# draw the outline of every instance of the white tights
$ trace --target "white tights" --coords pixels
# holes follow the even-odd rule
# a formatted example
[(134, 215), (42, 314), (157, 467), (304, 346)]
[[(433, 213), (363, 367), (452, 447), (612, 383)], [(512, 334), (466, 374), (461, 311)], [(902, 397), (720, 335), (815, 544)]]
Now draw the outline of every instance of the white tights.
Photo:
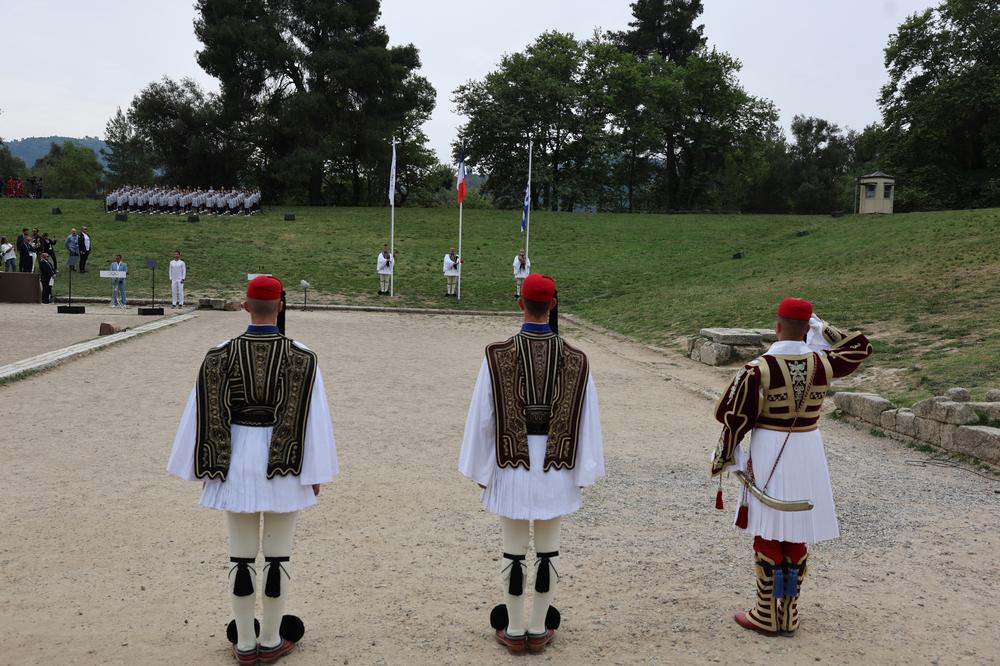
[[(230, 544), (230, 557), (255, 558), (262, 543), (264, 557), (290, 557), (297, 513), (240, 513), (226, 512)], [(238, 636), (237, 647), (242, 650), (253, 649), (257, 643), (254, 628), (255, 594), (241, 597), (233, 593), (237, 571), (231, 565), (230, 580), (230, 589)], [(280, 580), (280, 593), (278, 597), (269, 597), (262, 594), (262, 612), (260, 644), (267, 647), (276, 646), (280, 641), (279, 630), (284, 611), (288, 588), (287, 575), (281, 575)], [(289, 562), (265, 563), (261, 580), (265, 580), (269, 567), (280, 565), (285, 572), (289, 572)], [(263, 536), (261, 540), (261, 518), (263, 518)], [(261, 588), (254, 582), (254, 592)]]
[[(517, 596), (511, 595), (508, 588), (510, 576), (513, 566), (522, 566), (527, 564), (502, 558), (505, 603), (508, 611), (508, 634), (516, 636), (524, 634), (526, 630), (535, 635), (545, 633), (545, 620), (547, 612), (555, 593), (559, 557), (553, 557), (550, 561), (554, 571), (550, 571), (550, 580), (549, 591), (544, 593), (534, 592), (530, 622), (525, 627), (524, 594)], [(527, 555), (529, 543), (530, 522), (526, 520), (518, 520), (501, 517), (504, 552), (513, 555)], [(559, 550), (560, 532), (560, 516), (552, 519), (534, 521), (534, 541), (535, 551), (545, 553)], [(527, 581), (529, 576), (525, 575), (525, 592), (528, 588)]]

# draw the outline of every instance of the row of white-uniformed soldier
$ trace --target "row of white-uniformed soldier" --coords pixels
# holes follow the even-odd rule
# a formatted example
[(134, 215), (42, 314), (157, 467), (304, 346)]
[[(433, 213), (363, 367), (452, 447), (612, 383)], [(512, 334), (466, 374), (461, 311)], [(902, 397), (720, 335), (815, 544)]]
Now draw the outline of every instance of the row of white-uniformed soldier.
[[(389, 250), (388, 244), (384, 244), (377, 257), (376, 269), (379, 279), (379, 295), (386, 295), (390, 293), (390, 281), (394, 272), (396, 253)], [(446, 281), (446, 297), (457, 296), (457, 285), (464, 259), (460, 257), (453, 246), (443, 258), (443, 271)], [(530, 259), (526, 256), (525, 249), (521, 248), (519, 252), (514, 258), (512, 267), (516, 285), (515, 299), (520, 297), (522, 284), (530, 272), (531, 266)]]
[(106, 197), (106, 212), (135, 212), (151, 214), (175, 214), (202, 213), (209, 214), (250, 215), (259, 211), (261, 198), (259, 190), (249, 190), (235, 189), (226, 190), (159, 187), (124, 186), (109, 193)]

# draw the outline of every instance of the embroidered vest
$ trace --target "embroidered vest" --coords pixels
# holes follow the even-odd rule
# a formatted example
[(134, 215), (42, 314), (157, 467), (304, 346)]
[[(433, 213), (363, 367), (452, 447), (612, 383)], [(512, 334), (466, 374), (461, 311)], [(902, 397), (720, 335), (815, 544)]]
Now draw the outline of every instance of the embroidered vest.
[[(816, 430), (823, 402), (829, 388), (830, 379), (833, 374), (826, 354), (811, 353), (803, 355), (763, 355), (756, 362), (761, 374), (761, 385), (762, 399), (760, 413), (756, 421), (756, 427), (773, 430), (801, 432)], [(796, 405), (801, 405), (796, 419)]]
[(197, 437), (195, 453), (195, 475), (200, 478), (226, 479), (232, 452), (231, 424), (273, 428), (268, 457), (267, 476), (300, 475), (307, 419), (317, 367), (316, 354), (293, 345), (291, 340), (279, 334), (264, 334), (244, 334), (209, 352), (200, 369), (197, 385)]
[(506, 341), (489, 345), (485, 351), (491, 378), (496, 419), (496, 460), (499, 467), (530, 467), (528, 435), (547, 435), (547, 442), (544, 469), (574, 469), (585, 393), (589, 375), (589, 364), (586, 355), (565, 342), (553, 332), (539, 333), (522, 331)]

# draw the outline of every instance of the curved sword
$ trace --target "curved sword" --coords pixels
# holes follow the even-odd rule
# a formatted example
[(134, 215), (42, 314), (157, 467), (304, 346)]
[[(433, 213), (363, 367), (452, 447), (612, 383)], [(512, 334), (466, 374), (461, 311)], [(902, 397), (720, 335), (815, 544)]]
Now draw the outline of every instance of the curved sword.
[(780, 511), (792, 512), (803, 511), (808, 511), (812, 509), (814, 505), (808, 500), (793, 500), (789, 501), (776, 499), (768, 495), (767, 493), (756, 486), (743, 471), (735, 471), (734, 474), (738, 480), (744, 484), (751, 495), (758, 499), (761, 503), (770, 508)]

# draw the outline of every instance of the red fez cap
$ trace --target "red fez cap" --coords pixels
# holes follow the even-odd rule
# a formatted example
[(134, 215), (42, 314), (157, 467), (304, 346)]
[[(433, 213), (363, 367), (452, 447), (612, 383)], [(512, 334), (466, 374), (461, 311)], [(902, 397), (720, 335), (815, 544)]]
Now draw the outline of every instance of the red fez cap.
[(527, 300), (545, 303), (552, 301), (556, 290), (556, 285), (553, 278), (542, 274), (532, 273), (527, 276), (522, 284), (521, 293), (522, 297)]
[(280, 299), (283, 288), (281, 281), (273, 276), (257, 276), (250, 281), (247, 286), (246, 297), (250, 299), (270, 301)]
[(778, 316), (785, 319), (796, 321), (808, 321), (813, 313), (813, 306), (809, 301), (797, 298), (786, 298), (779, 303)]

